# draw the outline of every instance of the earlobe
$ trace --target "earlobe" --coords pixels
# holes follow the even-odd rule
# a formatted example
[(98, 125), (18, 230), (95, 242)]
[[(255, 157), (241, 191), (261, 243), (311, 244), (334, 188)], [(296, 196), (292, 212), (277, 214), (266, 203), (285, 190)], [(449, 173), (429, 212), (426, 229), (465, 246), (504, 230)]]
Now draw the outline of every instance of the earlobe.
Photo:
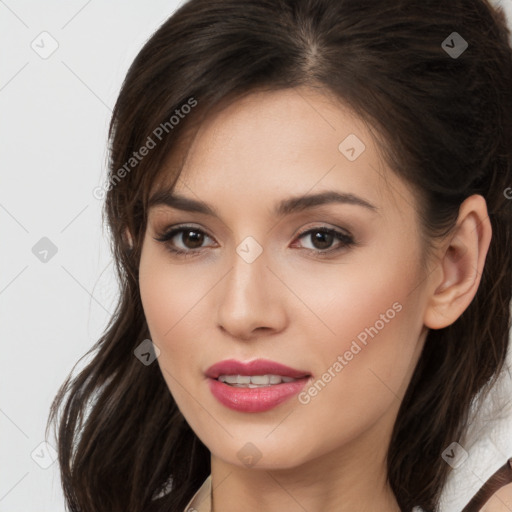
[(443, 245), (439, 262), (439, 272), (432, 272), (432, 291), (425, 311), (424, 324), (431, 329), (441, 329), (455, 322), (469, 305), (475, 296), (479, 286), (492, 234), (492, 230), (485, 200), (481, 195), (473, 195), (466, 199), (460, 207), (456, 226)]

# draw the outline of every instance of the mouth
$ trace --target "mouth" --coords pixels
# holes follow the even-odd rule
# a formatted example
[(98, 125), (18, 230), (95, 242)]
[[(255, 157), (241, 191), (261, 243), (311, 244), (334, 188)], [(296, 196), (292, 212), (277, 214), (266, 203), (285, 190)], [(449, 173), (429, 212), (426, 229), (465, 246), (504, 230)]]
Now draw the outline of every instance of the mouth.
[(231, 360), (222, 361), (212, 366), (205, 372), (211, 393), (220, 403), (229, 408), (241, 412), (262, 412), (273, 408), (300, 392), (312, 375), (305, 371), (299, 370), (268, 360), (259, 359), (247, 363)]

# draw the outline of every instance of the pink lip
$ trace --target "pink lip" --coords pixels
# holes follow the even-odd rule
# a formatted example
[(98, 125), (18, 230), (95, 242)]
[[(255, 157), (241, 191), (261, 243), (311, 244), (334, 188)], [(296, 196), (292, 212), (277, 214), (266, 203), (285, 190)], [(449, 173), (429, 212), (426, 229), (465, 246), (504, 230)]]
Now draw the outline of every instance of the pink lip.
[(222, 361), (211, 366), (205, 373), (206, 376), (216, 380), (221, 375), (262, 375), (271, 374), (285, 376), (299, 379), (310, 375), (308, 372), (294, 369), (273, 361), (264, 359), (258, 359), (245, 363), (232, 359)]
[[(205, 372), (207, 377), (210, 390), (217, 400), (227, 407), (240, 412), (263, 412), (271, 409), (295, 395), (304, 387), (311, 375), (306, 372), (294, 369), (272, 361), (260, 359), (246, 363), (232, 360), (222, 361), (213, 365)], [(292, 377), (298, 380), (292, 382), (256, 388), (242, 388), (231, 386), (215, 379), (220, 375), (265, 375), (270, 374)]]

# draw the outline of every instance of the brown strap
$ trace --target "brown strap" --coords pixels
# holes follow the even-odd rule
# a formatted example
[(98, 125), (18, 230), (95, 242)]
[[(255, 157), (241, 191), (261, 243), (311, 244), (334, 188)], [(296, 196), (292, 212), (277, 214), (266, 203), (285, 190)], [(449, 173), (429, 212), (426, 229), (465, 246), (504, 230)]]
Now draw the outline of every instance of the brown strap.
[(507, 462), (492, 475), (480, 489), (461, 512), (479, 512), (485, 503), (490, 499), (492, 495), (502, 487), (512, 482), (512, 457)]

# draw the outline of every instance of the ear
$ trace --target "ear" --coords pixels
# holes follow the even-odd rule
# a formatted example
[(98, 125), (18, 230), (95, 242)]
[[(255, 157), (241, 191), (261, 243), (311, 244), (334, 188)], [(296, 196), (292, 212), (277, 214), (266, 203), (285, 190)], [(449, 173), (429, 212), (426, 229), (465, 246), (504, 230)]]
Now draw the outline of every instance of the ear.
[(485, 200), (481, 195), (472, 195), (463, 202), (459, 209), (459, 215), (454, 229), (440, 249), (440, 258), (437, 270), (431, 273), (432, 282), (431, 291), (428, 300), (424, 318), (424, 324), (431, 329), (441, 329), (455, 322), (473, 300), (479, 286), (492, 234), (492, 229)]
[(123, 238), (125, 243), (130, 248), (128, 249), (133, 249), (133, 238), (128, 228), (126, 227), (125, 229)]

